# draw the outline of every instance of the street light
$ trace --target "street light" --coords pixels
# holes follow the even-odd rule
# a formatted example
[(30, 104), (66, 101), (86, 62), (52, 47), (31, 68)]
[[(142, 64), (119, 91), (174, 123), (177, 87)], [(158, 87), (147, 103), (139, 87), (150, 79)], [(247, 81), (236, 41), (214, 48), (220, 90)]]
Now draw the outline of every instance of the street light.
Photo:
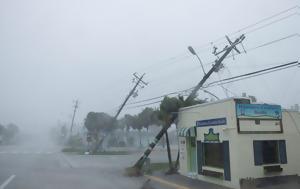
[(192, 46), (188, 46), (188, 50), (194, 55), (197, 57), (201, 65), (204, 75), (206, 75), (206, 73), (203, 66), (202, 62), (200, 58), (193, 48)]

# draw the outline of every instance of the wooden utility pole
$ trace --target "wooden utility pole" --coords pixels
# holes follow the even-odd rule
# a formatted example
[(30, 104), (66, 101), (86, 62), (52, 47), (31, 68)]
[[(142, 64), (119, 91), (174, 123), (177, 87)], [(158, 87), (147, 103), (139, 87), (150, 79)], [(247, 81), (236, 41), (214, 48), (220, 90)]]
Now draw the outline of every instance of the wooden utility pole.
[[(229, 42), (230, 45), (225, 47), (222, 51), (218, 52), (216, 52), (217, 48), (215, 48), (214, 53), (217, 57), (220, 53), (221, 54), (223, 55), (221, 57), (216, 59), (214, 64), (210, 70), (206, 73), (202, 79), (195, 87), (188, 97), (187, 97), (185, 101), (189, 101), (194, 99), (195, 98), (198, 91), (203, 85), (211, 75), (214, 71), (215, 72), (219, 71), (222, 66), (222, 62), (233, 49), (239, 53), (240, 53), (236, 47), (236, 45), (237, 45), (242, 42), (245, 38), (245, 37), (246, 36), (242, 35), (238, 38), (233, 42), (232, 43), (226, 35), (226, 37)], [(142, 167), (146, 159), (152, 151), (153, 149), (161, 138), (171, 125), (171, 124), (169, 124), (162, 128), (160, 132), (158, 133), (153, 142), (149, 144), (149, 146), (140, 159), (136, 162), (134, 166), (132, 167), (135, 169), (130, 171), (134, 171), (134, 173), (131, 172), (132, 175), (139, 175)], [(170, 123), (172, 123), (176, 119), (177, 115), (173, 115), (170, 121)]]
[(133, 95), (137, 95), (137, 93), (136, 89), (139, 85), (142, 88), (144, 88), (145, 85), (148, 85), (148, 83), (147, 83), (142, 80), (145, 74), (144, 74), (140, 77), (136, 74), (138, 73), (134, 73), (133, 76), (134, 76), (133, 81), (135, 84), (134, 86), (127, 96), (124, 101), (121, 105), (116, 114), (114, 117), (114, 120), (116, 120), (122, 110), (131, 96)]
[(74, 122), (75, 117), (78, 106), (78, 102), (79, 103), (77, 99), (75, 102), (73, 114), (70, 128), (70, 136), (72, 136), (72, 133)]
[[(126, 97), (124, 101), (122, 103), (120, 107), (114, 117), (113, 116), (112, 125), (113, 125), (117, 119), (117, 118), (121, 112), (124, 107), (131, 96), (135, 97), (139, 94), (136, 93), (138, 92), (137, 89), (138, 85), (141, 88), (145, 88), (143, 87), (149, 84), (143, 81), (143, 77), (145, 76), (145, 72), (142, 76), (138, 76), (137, 72), (132, 75), (134, 76), (133, 80), (134, 81), (132, 82), (136, 84), (134, 86)], [(94, 152), (96, 152), (102, 144), (102, 141), (103, 143), (105, 137), (103, 137), (96, 145), (93, 151)]]

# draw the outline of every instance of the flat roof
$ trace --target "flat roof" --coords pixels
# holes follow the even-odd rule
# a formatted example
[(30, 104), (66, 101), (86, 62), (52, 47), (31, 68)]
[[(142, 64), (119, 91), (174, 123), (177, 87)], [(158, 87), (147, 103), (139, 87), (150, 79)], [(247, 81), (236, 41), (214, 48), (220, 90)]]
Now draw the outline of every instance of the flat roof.
[(215, 101), (203, 103), (202, 104), (198, 104), (186, 107), (180, 108), (179, 111), (182, 111), (195, 108), (200, 107), (208, 106), (209, 105), (221, 103), (234, 100), (238, 99), (242, 99), (251, 100), (250, 98), (246, 97), (229, 97), (231, 98), (227, 98)]

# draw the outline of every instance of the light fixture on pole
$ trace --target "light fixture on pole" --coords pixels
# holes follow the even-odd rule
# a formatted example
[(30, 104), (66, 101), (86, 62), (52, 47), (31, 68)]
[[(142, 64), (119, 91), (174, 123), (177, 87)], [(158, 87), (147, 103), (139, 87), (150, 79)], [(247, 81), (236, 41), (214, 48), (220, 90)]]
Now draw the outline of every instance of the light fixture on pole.
[(197, 57), (201, 65), (204, 75), (206, 75), (206, 72), (205, 72), (203, 64), (200, 58), (193, 48), (192, 46), (188, 46), (188, 49), (191, 53)]

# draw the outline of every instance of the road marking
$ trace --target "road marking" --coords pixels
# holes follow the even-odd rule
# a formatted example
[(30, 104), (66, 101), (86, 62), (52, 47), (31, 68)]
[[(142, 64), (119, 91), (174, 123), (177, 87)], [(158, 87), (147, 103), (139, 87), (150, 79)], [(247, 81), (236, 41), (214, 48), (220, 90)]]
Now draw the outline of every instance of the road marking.
[(0, 151), (0, 154), (52, 154), (55, 152), (51, 152), (49, 151), (50, 152), (46, 152), (36, 151), (37, 152), (32, 151)]
[(5, 189), (6, 186), (14, 179), (16, 175), (11, 175), (0, 187), (0, 189)]
[(68, 158), (64, 155), (62, 154), (58, 156), (62, 161), (60, 162), (62, 163), (64, 167), (73, 168), (74, 167), (71, 162), (71, 161), (68, 160), (70, 159), (66, 159)]
[(178, 189), (191, 189), (185, 186), (179, 185), (165, 180), (158, 177), (147, 175), (144, 176), (149, 179), (150, 179), (165, 185)]

